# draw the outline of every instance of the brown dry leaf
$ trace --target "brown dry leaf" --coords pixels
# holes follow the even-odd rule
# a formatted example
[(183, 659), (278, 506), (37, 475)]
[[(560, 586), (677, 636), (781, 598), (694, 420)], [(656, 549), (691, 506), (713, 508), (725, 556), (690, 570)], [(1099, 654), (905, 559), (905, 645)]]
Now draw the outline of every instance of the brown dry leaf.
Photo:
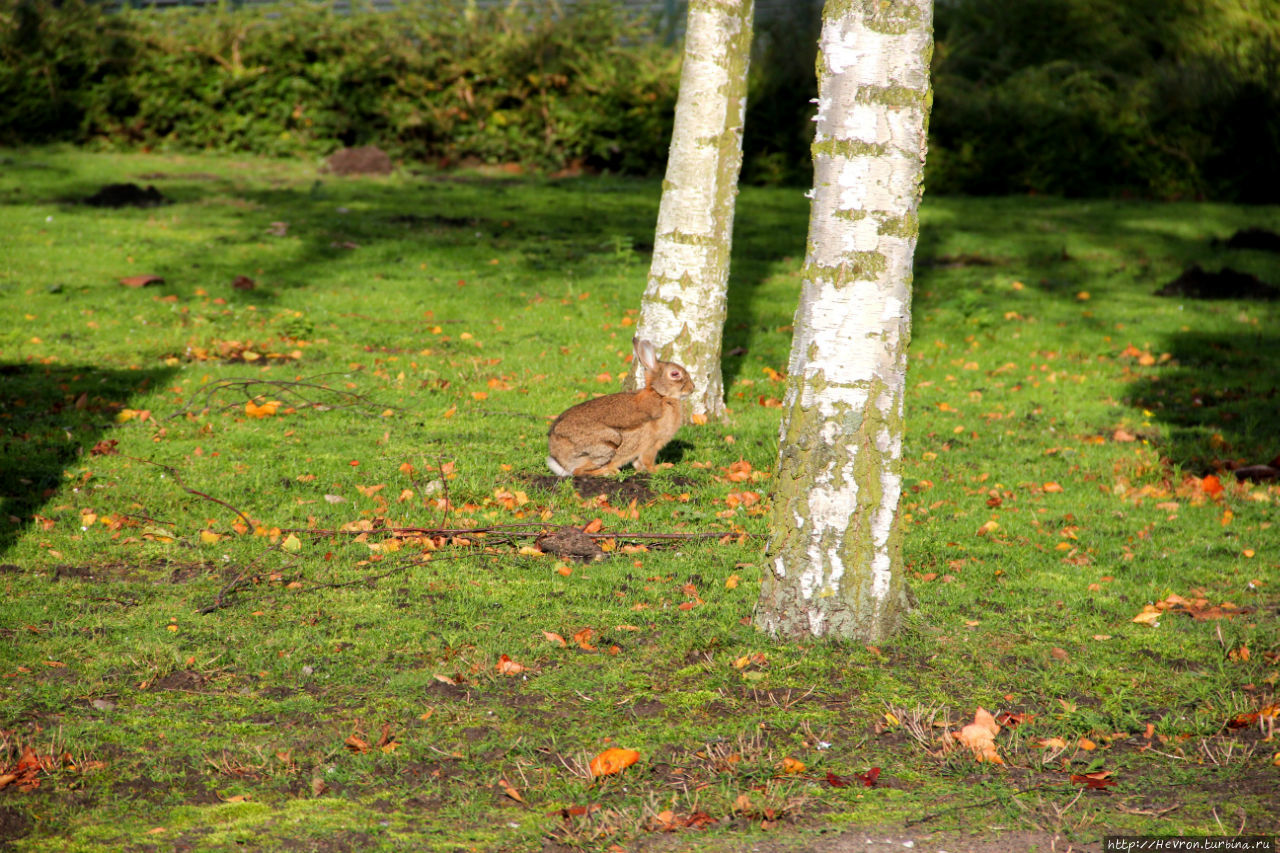
[(344, 741), (345, 746), (352, 752), (361, 753), (367, 752), (371, 747), (368, 743), (357, 735), (353, 734)]
[(603, 751), (590, 761), (590, 769), (593, 776), (613, 775), (620, 772), (638, 761), (640, 757), (639, 751), (622, 748), (610, 748)]
[(995, 747), (994, 738), (1001, 728), (990, 713), (980, 706), (976, 711), (974, 722), (963, 727), (956, 735), (956, 739), (971, 751), (978, 762), (1004, 764)]
[(1112, 437), (1113, 441), (1122, 443), (1133, 442), (1137, 440), (1135, 435), (1122, 428), (1118, 428), (1113, 432)]

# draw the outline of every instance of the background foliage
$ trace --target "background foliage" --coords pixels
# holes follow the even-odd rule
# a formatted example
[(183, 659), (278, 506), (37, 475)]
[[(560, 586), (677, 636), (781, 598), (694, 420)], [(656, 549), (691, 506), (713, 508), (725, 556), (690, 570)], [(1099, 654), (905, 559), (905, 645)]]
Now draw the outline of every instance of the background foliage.
[[(211, 149), (312, 157), (345, 145), (374, 143), (405, 159), (442, 162), (516, 162), (551, 170), (572, 164), (631, 173), (660, 173), (665, 161), (679, 72), (679, 50), (656, 39), (651, 22), (627, 18), (607, 3), (585, 4), (556, 15), (524, 4), (487, 11), (450, 11), (445, 4), (349, 15), (310, 5), (110, 12), (77, 0), (57, 5), (44, 0), (0, 0), (0, 143), (66, 140), (112, 148)], [(1270, 0), (1029, 0), (1010, 6), (997, 0), (939, 0), (936, 17), (935, 94), (928, 181), (933, 192), (983, 194), (1025, 193), (1273, 201), (1280, 175), (1280, 17)], [(745, 180), (758, 183), (807, 183), (819, 2), (806, 0), (791, 21), (759, 21), (745, 144)]]

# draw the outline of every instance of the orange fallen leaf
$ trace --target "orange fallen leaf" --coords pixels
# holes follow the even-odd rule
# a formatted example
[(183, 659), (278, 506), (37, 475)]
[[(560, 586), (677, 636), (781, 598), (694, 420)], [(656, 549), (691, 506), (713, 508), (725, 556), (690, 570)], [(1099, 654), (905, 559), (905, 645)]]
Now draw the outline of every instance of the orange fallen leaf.
[(806, 765), (798, 759), (788, 756), (783, 759), (780, 766), (784, 774), (791, 775), (796, 775), (802, 773), (806, 770)]
[(272, 401), (259, 405), (252, 401), (247, 401), (245, 405), (245, 413), (248, 417), (255, 418), (263, 418), (275, 415), (280, 405), (280, 401)]
[(581, 630), (573, 635), (573, 639), (579, 647), (587, 651), (595, 651), (595, 647), (590, 642), (596, 633), (593, 629), (588, 627)]
[(613, 775), (636, 763), (640, 757), (640, 753), (634, 750), (622, 748), (610, 748), (603, 751), (590, 761), (590, 769), (593, 776)]
[(999, 764), (1004, 764), (995, 747), (994, 738), (1001, 728), (990, 713), (980, 706), (976, 711), (974, 722), (963, 727), (956, 735), (956, 739), (973, 753), (976, 761)]
[(1110, 771), (1100, 771), (1098, 772), (1083, 774), (1070, 774), (1070, 781), (1075, 784), (1080, 784), (1092, 789), (1100, 789), (1115, 786), (1119, 783), (1110, 778), (1112, 774)]
[(563, 637), (557, 633), (548, 631), (543, 631), (544, 637), (550, 642), (557, 645), (562, 648), (567, 647), (567, 644)]
[(521, 794), (504, 778), (498, 779), (498, 785), (502, 790), (505, 795), (518, 802), (524, 803), (525, 801)]
[(495, 668), (499, 674), (506, 675), (516, 675), (525, 671), (526, 667), (513, 660), (507, 654), (502, 654)]

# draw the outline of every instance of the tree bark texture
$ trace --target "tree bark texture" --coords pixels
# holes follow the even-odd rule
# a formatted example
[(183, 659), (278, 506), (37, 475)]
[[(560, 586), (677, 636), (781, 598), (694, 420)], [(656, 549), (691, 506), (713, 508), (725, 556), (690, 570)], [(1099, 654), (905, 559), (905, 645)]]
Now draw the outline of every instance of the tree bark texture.
[[(717, 421), (726, 415), (720, 364), (737, 185), (742, 159), (742, 143), (754, 0), (690, 0), (679, 92), (647, 286), (642, 299), (637, 335), (655, 343), (663, 360), (681, 363), (690, 373), (697, 387), (686, 403), (686, 413)], [(629, 388), (643, 383), (643, 370), (636, 368), (629, 378)]]
[(906, 354), (909, 340), (912, 261), (917, 238), (930, 92), (928, 71), (932, 48), (932, 0), (827, 0), (820, 43), (818, 109), (813, 147), (815, 174), (802, 291), (795, 320), (764, 582), (754, 621), (763, 631), (791, 638), (820, 637), (878, 642), (894, 631), (913, 602), (903, 576), (897, 513), (900, 494)]

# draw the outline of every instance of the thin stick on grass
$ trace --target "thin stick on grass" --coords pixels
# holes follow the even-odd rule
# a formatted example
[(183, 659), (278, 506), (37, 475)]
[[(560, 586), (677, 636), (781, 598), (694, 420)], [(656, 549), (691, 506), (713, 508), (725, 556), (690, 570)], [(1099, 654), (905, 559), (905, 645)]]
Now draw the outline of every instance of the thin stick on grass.
[[(321, 374), (304, 380), (272, 380), (241, 378), (219, 380), (197, 391), (185, 406), (172, 414), (170, 418), (180, 417), (201, 408), (208, 408), (215, 395), (224, 390), (237, 389), (243, 392), (247, 401), (251, 401), (270, 391), (292, 400), (294, 404), (320, 411), (330, 411), (365, 407), (371, 411), (378, 407), (361, 394), (339, 389), (314, 381), (329, 376), (341, 374)], [(307, 395), (311, 390), (337, 396), (338, 402), (328, 403)], [(217, 411), (224, 411), (239, 407), (241, 403), (231, 403), (220, 407)], [(256, 391), (259, 386), (267, 390)]]
[(128, 459), (164, 469), (172, 477), (179, 487), (190, 494), (220, 505), (234, 512), (246, 525), (252, 533), (256, 534), (258, 527), (244, 512), (227, 502), (187, 486), (176, 469), (172, 466), (152, 460), (129, 456), (121, 454), (121, 458)]

